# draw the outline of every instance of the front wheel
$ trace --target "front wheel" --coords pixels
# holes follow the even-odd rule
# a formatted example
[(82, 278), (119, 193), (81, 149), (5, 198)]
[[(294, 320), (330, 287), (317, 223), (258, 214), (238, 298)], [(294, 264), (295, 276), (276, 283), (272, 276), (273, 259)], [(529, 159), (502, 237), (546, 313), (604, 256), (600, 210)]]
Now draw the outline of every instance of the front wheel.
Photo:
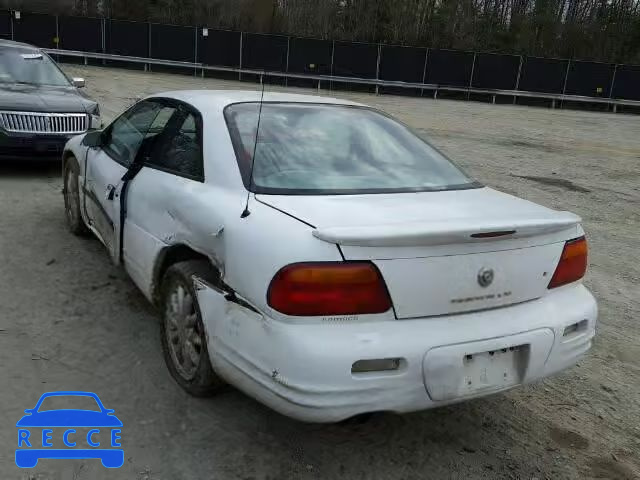
[(174, 264), (167, 271), (163, 278), (161, 291), (162, 321), (161, 335), (164, 358), (170, 373), (180, 386), (193, 396), (209, 396), (222, 389), (225, 384), (214, 372), (210, 362), (203, 322), (197, 299), (197, 293), (193, 284), (193, 277), (208, 278), (212, 275), (207, 261), (194, 260)]
[(67, 225), (72, 234), (79, 236), (86, 236), (89, 232), (82, 217), (80, 207), (79, 184), (79, 167), (75, 157), (71, 157), (66, 161), (64, 171), (64, 187), (63, 192)]

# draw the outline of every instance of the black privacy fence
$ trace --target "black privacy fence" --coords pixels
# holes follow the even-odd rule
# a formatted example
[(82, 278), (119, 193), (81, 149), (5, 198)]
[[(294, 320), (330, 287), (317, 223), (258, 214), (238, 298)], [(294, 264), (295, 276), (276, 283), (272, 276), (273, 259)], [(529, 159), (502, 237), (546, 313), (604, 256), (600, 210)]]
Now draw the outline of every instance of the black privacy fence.
[(303, 75), (330, 75), (340, 77), (487, 90), (514, 90), (544, 94), (565, 94), (607, 99), (640, 100), (640, 66), (500, 54), (325, 40), (218, 30), (209, 28), (167, 25), (119, 20), (0, 11), (0, 37), (28, 43), (41, 47), (196, 63), (207, 65)]

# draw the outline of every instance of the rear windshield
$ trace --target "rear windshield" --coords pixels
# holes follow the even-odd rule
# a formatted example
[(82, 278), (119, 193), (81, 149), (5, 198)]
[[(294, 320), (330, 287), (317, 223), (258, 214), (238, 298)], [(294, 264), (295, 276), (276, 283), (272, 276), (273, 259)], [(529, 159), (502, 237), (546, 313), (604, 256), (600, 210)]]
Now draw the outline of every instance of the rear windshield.
[[(437, 150), (400, 123), (381, 113), (368, 108), (337, 105), (294, 103), (263, 103), (257, 142), (259, 103), (230, 104), (224, 111), (245, 186), (255, 193), (292, 194), (348, 194), (406, 192), (474, 188), (479, 186)], [(255, 147), (255, 160), (251, 176), (251, 166)]]
[(66, 77), (49, 57), (38, 51), (32, 49), (12, 48), (0, 48), (0, 84), (5, 83), (13, 83), (37, 85), (70, 86), (69, 82)]

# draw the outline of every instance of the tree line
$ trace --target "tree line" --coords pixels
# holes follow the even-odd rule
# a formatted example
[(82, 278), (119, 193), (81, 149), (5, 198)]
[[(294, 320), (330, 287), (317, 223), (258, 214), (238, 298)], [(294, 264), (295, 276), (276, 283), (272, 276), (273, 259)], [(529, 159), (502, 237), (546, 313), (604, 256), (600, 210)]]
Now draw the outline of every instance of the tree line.
[[(625, 63), (640, 63), (640, 0), (127, 0), (66, 0), (71, 6), (63, 0), (50, 0), (51, 8), (69, 10), (76, 14), (165, 23), (193, 25), (331, 39), (522, 54), (540, 56), (587, 59)], [(24, 10), (28, 9), (29, 0), (3, 0), (23, 4)]]

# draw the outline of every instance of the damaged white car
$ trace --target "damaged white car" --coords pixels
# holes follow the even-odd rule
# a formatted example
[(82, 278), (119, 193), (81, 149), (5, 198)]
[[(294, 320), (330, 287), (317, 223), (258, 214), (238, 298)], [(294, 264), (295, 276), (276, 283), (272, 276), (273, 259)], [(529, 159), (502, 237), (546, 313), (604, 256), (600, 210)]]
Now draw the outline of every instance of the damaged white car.
[(105, 129), (69, 140), (63, 155), (64, 195), (68, 225), (75, 234), (94, 233), (162, 315), (162, 344), (168, 368), (178, 383), (192, 395), (209, 395), (229, 383), (281, 413), (307, 421), (330, 422), (373, 411), (410, 412), (494, 393), (544, 378), (574, 364), (591, 347), (598, 312), (594, 298), (581, 282), (587, 266), (587, 246), (579, 218), (571, 213), (554, 211), (480, 185), (401, 123), (376, 110), (350, 102), (312, 96), (251, 92), (181, 91), (149, 97), (131, 107)]

